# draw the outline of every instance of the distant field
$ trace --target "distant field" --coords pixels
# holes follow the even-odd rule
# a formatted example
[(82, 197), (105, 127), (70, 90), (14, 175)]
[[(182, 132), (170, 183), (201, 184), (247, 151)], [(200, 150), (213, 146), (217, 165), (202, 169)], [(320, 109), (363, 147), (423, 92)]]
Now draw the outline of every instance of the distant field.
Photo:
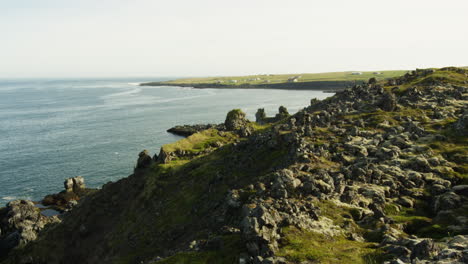
[(409, 71), (403, 70), (398, 71), (360, 72), (341, 72), (319, 73), (286, 74), (271, 74), (257, 75), (241, 76), (219, 77), (190, 78), (186, 78), (168, 81), (163, 83), (172, 84), (219, 84), (232, 86), (241, 85), (253, 85), (282, 83), (295, 82), (318, 82), (341, 81), (366, 81), (370, 78), (374, 77), (379, 80), (403, 75)]

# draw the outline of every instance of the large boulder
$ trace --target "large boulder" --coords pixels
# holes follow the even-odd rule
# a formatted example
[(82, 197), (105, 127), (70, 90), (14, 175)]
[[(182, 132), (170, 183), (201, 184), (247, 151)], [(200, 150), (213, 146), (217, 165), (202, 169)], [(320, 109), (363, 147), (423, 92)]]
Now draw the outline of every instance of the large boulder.
[(242, 110), (238, 109), (234, 109), (227, 113), (225, 122), (225, 126), (228, 131), (235, 131), (239, 130), (247, 125), (248, 121), (246, 118), (246, 115)]
[(69, 178), (64, 181), (64, 187), (66, 192), (73, 192), (78, 193), (82, 191), (87, 187), (85, 187), (84, 178), (81, 176), (76, 176), (78, 177)]
[(449, 191), (441, 195), (436, 196), (434, 200), (432, 205), (432, 209), (435, 213), (441, 211), (439, 210), (444, 210), (455, 209), (459, 207), (462, 201), (461, 197), (454, 192)]
[(256, 122), (260, 124), (263, 124), (266, 118), (266, 113), (264, 109), (265, 108), (259, 108), (256, 113), (255, 116), (256, 118)]
[(275, 117), (276, 121), (277, 121), (281, 120), (290, 116), (290, 115), (286, 107), (282, 106), (280, 106), (278, 112)]
[(389, 92), (385, 92), (382, 97), (380, 104), (380, 108), (385, 111), (393, 111), (396, 109), (397, 105), (396, 98), (394, 94)]
[(454, 128), (457, 132), (458, 133), (462, 135), (466, 135), (468, 131), (468, 110), (465, 110), (463, 114), (462, 114), (454, 125)]

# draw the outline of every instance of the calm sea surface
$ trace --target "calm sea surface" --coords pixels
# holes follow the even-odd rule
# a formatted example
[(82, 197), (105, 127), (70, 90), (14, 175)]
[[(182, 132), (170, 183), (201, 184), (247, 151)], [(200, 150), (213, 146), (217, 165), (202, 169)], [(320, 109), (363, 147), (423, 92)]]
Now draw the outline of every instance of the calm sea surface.
[(88, 187), (98, 187), (109, 181), (114, 181), (127, 176), (132, 172), (139, 150), (148, 149), (153, 155), (164, 144), (178, 140), (180, 137), (167, 133), (166, 129), (178, 124), (215, 123), (223, 122), (227, 112), (234, 108), (242, 108), (252, 121), (257, 108), (262, 107), (266, 109), (268, 115), (274, 115), (280, 105), (285, 105), (291, 114), (308, 105), (312, 97), (322, 99), (332, 94), (313, 91), (219, 89), (198, 89), (171, 87), (141, 87), (136, 85), (140, 82), (157, 80), (157, 79), (140, 79), (22, 80), (0, 80), (0, 207), (12, 199), (24, 198), (38, 200), (47, 194), (63, 190), (63, 180), (68, 177), (83, 176)]

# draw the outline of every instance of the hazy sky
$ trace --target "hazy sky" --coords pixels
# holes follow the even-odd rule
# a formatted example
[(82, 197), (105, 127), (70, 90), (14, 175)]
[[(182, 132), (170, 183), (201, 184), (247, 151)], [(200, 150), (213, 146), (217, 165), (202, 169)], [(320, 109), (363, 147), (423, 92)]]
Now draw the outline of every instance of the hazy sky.
[(0, 77), (19, 77), (158, 76), (232, 75), (266, 73), (321, 72), (351, 70), (412, 69), (418, 67), (462, 66), (468, 64), (468, 0), (462, 0), (284, 0), (110, 0), (0, 0)]

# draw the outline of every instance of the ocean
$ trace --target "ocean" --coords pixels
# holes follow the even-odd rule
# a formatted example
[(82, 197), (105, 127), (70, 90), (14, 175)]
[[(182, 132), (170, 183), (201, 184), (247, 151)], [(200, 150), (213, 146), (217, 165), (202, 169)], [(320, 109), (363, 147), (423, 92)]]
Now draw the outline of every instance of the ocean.
[(137, 79), (38, 79), (0, 80), (0, 207), (14, 199), (40, 200), (47, 194), (62, 191), (64, 178), (83, 176), (88, 187), (98, 188), (106, 182), (115, 181), (132, 173), (139, 152), (147, 148), (152, 154), (158, 153), (161, 146), (181, 138), (165, 131), (174, 125), (205, 123), (222, 123), (228, 111), (235, 108), (241, 108), (251, 120), (255, 120), (254, 116), (257, 108), (264, 108), (269, 116), (276, 114), (280, 105), (286, 106), (290, 113), (294, 113), (309, 104), (311, 98), (323, 99), (333, 94), (317, 91), (242, 89), (198, 89), (174, 87), (159, 87), (137, 86), (140, 82), (165, 80), (161, 78), (141, 78)]

